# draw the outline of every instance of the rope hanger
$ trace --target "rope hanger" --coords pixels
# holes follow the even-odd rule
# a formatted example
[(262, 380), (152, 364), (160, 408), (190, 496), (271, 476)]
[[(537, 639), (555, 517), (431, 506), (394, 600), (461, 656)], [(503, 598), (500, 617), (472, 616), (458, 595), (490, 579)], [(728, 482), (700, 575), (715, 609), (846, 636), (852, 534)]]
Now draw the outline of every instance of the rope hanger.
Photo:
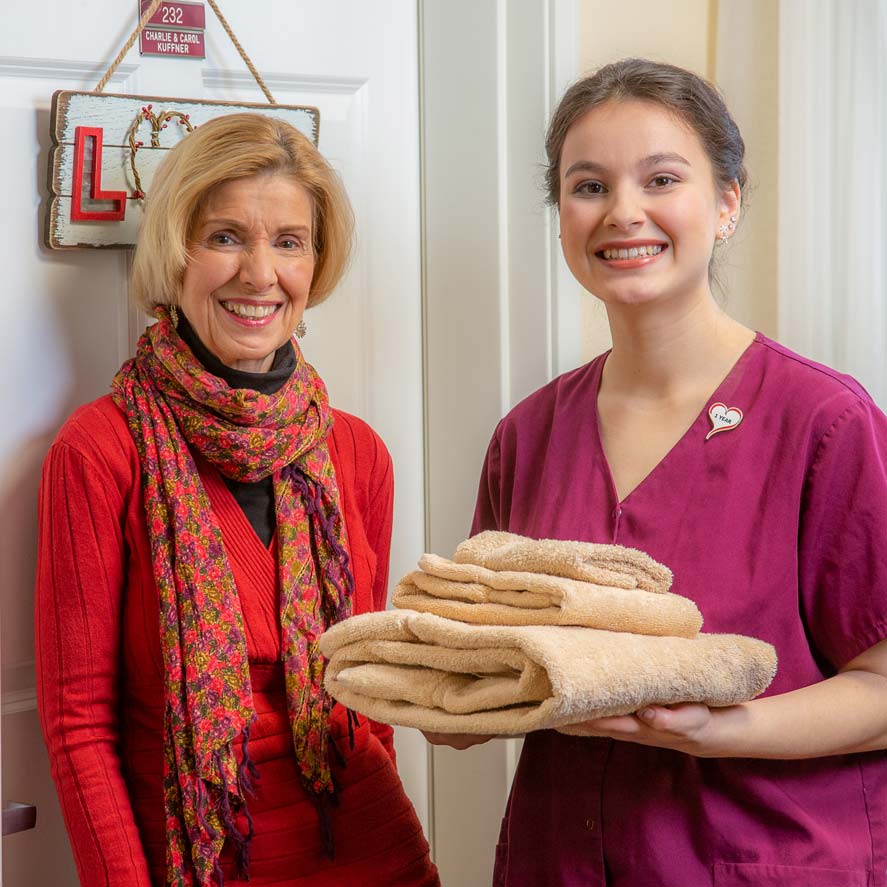
[[(94, 92), (102, 92), (115, 71), (148, 23), (160, 5), (163, 0), (151, 0), (150, 4), (127, 41), (96, 86)], [(248, 55), (219, 9), (216, 0), (206, 0), (210, 6), (270, 104), (276, 104), (275, 100)]]

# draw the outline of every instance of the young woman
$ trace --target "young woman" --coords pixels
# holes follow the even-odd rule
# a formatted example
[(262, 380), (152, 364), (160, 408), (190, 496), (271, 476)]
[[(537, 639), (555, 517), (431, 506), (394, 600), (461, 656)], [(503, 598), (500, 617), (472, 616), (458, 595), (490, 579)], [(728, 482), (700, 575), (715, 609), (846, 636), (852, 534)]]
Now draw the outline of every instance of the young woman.
[[(779, 658), (778, 674), (763, 699), (715, 711), (697, 703), (655, 708), (589, 723), (599, 738), (575, 738), (548, 731), (527, 735), (497, 847), (495, 884), (511, 887), (602, 885), (609, 887), (882, 887), (887, 884), (887, 433), (887, 419), (856, 381), (791, 352), (726, 316), (711, 294), (711, 264), (739, 223), (745, 176), (742, 137), (714, 87), (685, 70), (641, 60), (609, 65), (570, 88), (553, 116), (547, 139), (549, 200), (558, 207), (563, 252), (574, 276), (607, 307), (613, 350), (558, 378), (519, 404), (496, 428), (483, 471), (473, 531), (496, 528), (532, 536), (619, 543), (644, 550), (674, 570), (676, 591), (698, 602), (708, 631), (751, 634), (775, 645)], [(466, 747), (481, 738), (430, 736), (431, 741)]]

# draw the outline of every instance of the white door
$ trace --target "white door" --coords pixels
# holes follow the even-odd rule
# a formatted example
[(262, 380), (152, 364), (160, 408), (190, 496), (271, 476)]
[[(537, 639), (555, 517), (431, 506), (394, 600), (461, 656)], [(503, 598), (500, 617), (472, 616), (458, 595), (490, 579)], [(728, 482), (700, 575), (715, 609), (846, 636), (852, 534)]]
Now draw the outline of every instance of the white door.
[[(91, 250), (52, 252), (40, 245), (45, 211), (50, 98), (54, 89), (92, 89), (135, 25), (136, 0), (47, 0), (4, 5), (0, 30), (0, 190), (2, 194), (0, 370), (3, 418), (0, 429), (0, 612), (2, 656), (2, 798), (38, 805), (37, 828), (3, 839), (3, 876), (14, 887), (75, 887), (77, 880), (50, 778), (36, 712), (32, 626), (37, 489), (42, 458), (57, 429), (74, 407), (106, 392), (118, 365), (129, 355), (143, 320), (127, 306), (127, 252)], [(415, 0), (336, 0), (225, 0), (220, 6), (280, 103), (317, 105), (321, 110), (320, 147), (343, 175), (356, 212), (360, 245), (348, 278), (332, 299), (307, 315), (306, 353), (328, 383), (333, 404), (366, 418), (381, 434), (393, 454), (397, 480), (392, 576), (407, 572), (424, 546), (423, 446), (420, 275), (417, 22)], [(207, 6), (207, 60), (143, 58), (133, 48), (107, 89), (119, 93), (263, 101), (263, 96)], [(421, 737), (414, 733), (398, 735), (399, 765), (420, 816), (427, 823), (426, 751)]]

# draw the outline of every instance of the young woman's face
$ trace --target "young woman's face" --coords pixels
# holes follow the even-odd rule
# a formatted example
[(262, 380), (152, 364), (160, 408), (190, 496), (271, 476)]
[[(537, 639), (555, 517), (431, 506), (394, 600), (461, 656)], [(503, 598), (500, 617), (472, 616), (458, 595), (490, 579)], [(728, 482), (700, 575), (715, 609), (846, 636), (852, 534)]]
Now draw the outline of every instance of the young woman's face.
[(568, 131), (561, 154), (560, 221), (562, 249), (572, 273), (585, 288), (607, 304), (638, 305), (654, 300), (677, 298), (690, 301), (709, 295), (708, 265), (720, 226), (739, 213), (739, 186), (721, 192), (714, 180), (712, 165), (696, 133), (671, 112), (658, 104), (632, 100), (598, 105), (576, 121)]
[(313, 248), (313, 199), (304, 187), (285, 175), (268, 174), (227, 181), (210, 192), (194, 226), (179, 304), (203, 344), (224, 364), (244, 371), (263, 372), (271, 367), (275, 351), (289, 339), (302, 316), (308, 299), (315, 263)]

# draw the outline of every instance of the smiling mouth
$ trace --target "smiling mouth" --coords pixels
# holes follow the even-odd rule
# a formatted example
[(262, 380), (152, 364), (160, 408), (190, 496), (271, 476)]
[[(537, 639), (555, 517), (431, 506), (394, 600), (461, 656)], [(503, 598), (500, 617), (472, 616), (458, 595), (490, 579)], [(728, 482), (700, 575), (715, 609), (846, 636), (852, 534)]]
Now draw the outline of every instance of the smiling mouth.
[(268, 317), (278, 310), (279, 304), (267, 304), (259, 305), (224, 301), (220, 303), (225, 310), (238, 317), (253, 320), (260, 320)]
[(657, 255), (666, 249), (666, 246), (659, 244), (651, 244), (647, 245), (624, 248), (610, 248), (601, 250), (594, 253), (597, 257), (606, 261), (612, 261), (636, 259), (641, 258), (649, 258)]

